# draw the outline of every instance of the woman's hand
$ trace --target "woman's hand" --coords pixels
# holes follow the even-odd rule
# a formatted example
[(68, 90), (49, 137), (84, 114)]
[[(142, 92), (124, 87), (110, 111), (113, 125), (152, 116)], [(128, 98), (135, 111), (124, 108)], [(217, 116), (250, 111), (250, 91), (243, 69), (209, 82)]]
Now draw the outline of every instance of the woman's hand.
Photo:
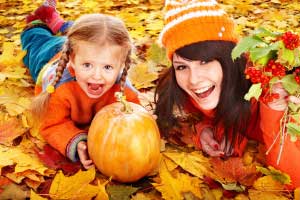
[(288, 93), (283, 87), (282, 83), (278, 82), (272, 86), (272, 88), (271, 92), (279, 94), (279, 98), (274, 100), (273, 101), (268, 103), (268, 105), (271, 109), (279, 111), (283, 111), (287, 108), (288, 104), (288, 102), (294, 103), (296, 104), (300, 104), (300, 98), (299, 98), (295, 96), (289, 96)]
[(274, 84), (273, 84), (270, 92), (279, 94), (279, 98), (278, 99), (274, 99), (273, 101), (268, 103), (268, 105), (272, 110), (283, 111), (287, 108), (288, 104), (287, 100), (288, 96), (288, 95), (287, 91), (283, 88), (282, 83), (278, 82)]
[(84, 141), (80, 141), (77, 146), (77, 150), (79, 157), (81, 163), (85, 169), (88, 169), (94, 166), (93, 162), (91, 161), (93, 160), (90, 160), (87, 149), (87, 143)]
[(225, 152), (221, 150), (220, 151), (221, 147), (218, 143), (213, 137), (213, 132), (211, 128), (204, 128), (200, 136), (200, 141), (202, 148), (202, 150), (208, 154), (209, 155), (213, 157), (215, 157), (224, 156)]

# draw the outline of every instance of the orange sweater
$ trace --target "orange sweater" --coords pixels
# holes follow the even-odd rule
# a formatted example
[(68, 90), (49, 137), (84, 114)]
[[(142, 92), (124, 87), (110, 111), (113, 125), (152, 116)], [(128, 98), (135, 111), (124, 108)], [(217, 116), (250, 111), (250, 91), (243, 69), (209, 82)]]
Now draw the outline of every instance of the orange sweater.
[[(248, 138), (254, 139), (264, 143), (267, 150), (271, 146), (274, 140), (279, 132), (280, 125), (280, 121), (283, 116), (284, 112), (273, 110), (264, 104), (256, 102), (252, 104), (252, 117), (249, 125), (249, 129), (253, 130), (247, 134)], [(290, 141), (290, 137), (288, 136), (285, 141), (284, 148), (282, 154), (281, 159), (279, 164), (277, 164), (277, 158), (279, 151), (280, 143), (280, 139), (278, 139), (273, 147), (266, 157), (266, 163), (283, 172), (288, 174), (291, 179), (291, 188), (295, 188), (300, 187), (300, 167), (300, 141), (292, 142)], [(211, 125), (211, 120), (214, 114), (210, 111), (202, 111), (206, 116), (203, 122), (196, 125), (197, 133), (193, 138), (195, 146), (201, 149), (200, 139), (200, 135), (203, 129)], [(247, 138), (244, 138), (240, 145), (236, 145), (234, 148), (234, 152), (240, 156), (242, 155), (247, 143)], [(223, 131), (222, 127), (217, 127), (216, 140), (220, 141), (223, 136)], [(259, 116), (256, 117), (255, 114), (259, 105)]]
[[(87, 96), (77, 83), (76, 81), (70, 81), (59, 86), (51, 95), (48, 108), (41, 127), (41, 134), (49, 144), (66, 156), (67, 147), (72, 140), (81, 133), (88, 133), (88, 128), (95, 114), (103, 107), (116, 101), (114, 93), (120, 89), (119, 85), (115, 84), (111, 89), (98, 99), (92, 99)], [(139, 104), (139, 101), (136, 93), (125, 87), (125, 93), (127, 100)]]

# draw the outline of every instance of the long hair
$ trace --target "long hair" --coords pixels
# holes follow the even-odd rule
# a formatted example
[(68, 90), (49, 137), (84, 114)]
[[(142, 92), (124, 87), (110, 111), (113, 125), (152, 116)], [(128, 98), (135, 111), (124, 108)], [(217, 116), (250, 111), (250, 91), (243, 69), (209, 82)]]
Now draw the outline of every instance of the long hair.
[[(74, 49), (81, 47), (76, 45), (78, 41), (85, 41), (97, 44), (100, 46), (107, 44), (112, 45), (118, 45), (122, 47), (124, 60), (124, 67), (123, 72), (121, 78), (121, 90), (123, 93), (127, 72), (130, 66), (131, 60), (130, 56), (131, 54), (132, 45), (130, 37), (128, 32), (122, 20), (112, 16), (100, 14), (86, 14), (77, 19), (68, 32), (66, 41), (62, 49), (62, 53), (56, 71), (56, 76), (52, 85), (53, 87), (58, 83), (62, 76), (63, 72), (67, 65), (69, 61), (71, 55), (75, 52)], [(43, 117), (47, 109), (50, 95), (46, 90), (37, 96), (33, 99), (32, 110), (33, 116), (40, 120)]]
[[(175, 53), (184, 58), (191, 60), (199, 60), (208, 62), (215, 60), (219, 61), (222, 67), (223, 75), (223, 79), (221, 85), (221, 90), (220, 99), (215, 111), (215, 115), (213, 121), (213, 125), (216, 126), (222, 125), (224, 127), (225, 141), (231, 136), (232, 140), (231, 139), (230, 149), (236, 142), (240, 142), (246, 134), (247, 128), (247, 122), (249, 122), (251, 113), (250, 103), (243, 98), (250, 86), (250, 82), (244, 78), (244, 71), (246, 64), (246, 59), (242, 57), (234, 61), (231, 58), (232, 49), (235, 47), (235, 43), (227, 41), (205, 41), (203, 42), (195, 43), (178, 49)], [(183, 111), (186, 104), (187, 104), (188, 94), (180, 88), (176, 81), (174, 68), (173, 66), (163, 73), (159, 80), (155, 93), (156, 108), (155, 113), (158, 116), (157, 121), (163, 136), (168, 137), (170, 129), (177, 125), (178, 121), (174, 114), (174, 106)], [(200, 120), (203, 115), (199, 110)]]

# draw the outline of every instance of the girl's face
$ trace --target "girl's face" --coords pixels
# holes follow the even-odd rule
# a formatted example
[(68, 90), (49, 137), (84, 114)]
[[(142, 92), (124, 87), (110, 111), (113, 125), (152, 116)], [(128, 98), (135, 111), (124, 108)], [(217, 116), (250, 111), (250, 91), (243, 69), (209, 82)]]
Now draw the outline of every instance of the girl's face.
[(122, 68), (123, 60), (122, 51), (122, 47), (117, 45), (107, 45), (102, 46), (98, 44), (84, 41), (76, 41), (76, 47), (73, 54), (70, 59), (70, 63), (74, 70), (77, 82), (81, 88), (86, 94), (89, 98), (99, 98), (113, 86)]
[(175, 69), (175, 74), (178, 85), (188, 94), (189, 94), (201, 109), (208, 110), (214, 109), (218, 104), (220, 96), (221, 90), (221, 85), (223, 77), (223, 73), (221, 65), (217, 60), (215, 60), (208, 62), (187, 60), (183, 58), (176, 54), (174, 54), (173, 59), (173, 65)]

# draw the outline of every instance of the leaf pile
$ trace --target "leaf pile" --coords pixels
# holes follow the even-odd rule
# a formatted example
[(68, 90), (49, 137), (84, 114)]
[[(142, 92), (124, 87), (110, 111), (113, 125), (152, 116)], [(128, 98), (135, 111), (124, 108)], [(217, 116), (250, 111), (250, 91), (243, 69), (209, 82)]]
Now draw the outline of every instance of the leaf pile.
[[(300, 193), (298, 188), (294, 193), (286, 190), (287, 176), (271, 168), (263, 168), (264, 149), (259, 146), (251, 145), (242, 158), (231, 158), (227, 160), (207, 158), (201, 152), (188, 148), (174, 146), (167, 144), (163, 150), (161, 164), (156, 173), (135, 183), (129, 184), (120, 184), (112, 181), (93, 169), (81, 172), (79, 163), (71, 163), (45, 143), (33, 125), (33, 120), (28, 110), (33, 96), (34, 84), (27, 69), (21, 60), (25, 54), (20, 48), (20, 34), (25, 26), (25, 16), (34, 11), (43, 1), (21, 0), (0, 0), (0, 126), (0, 199), (22, 199), (29, 198), (38, 200), (43, 199), (109, 199), (116, 200), (191, 199), (289, 199), (294, 198), (299, 200)], [(65, 19), (72, 20), (83, 14), (98, 12), (115, 15), (123, 19), (133, 39), (135, 50), (133, 57), (133, 64), (129, 72), (129, 77), (134, 85), (144, 94), (145, 104), (153, 103), (153, 92), (159, 72), (170, 65), (169, 61), (165, 58), (165, 53), (156, 42), (157, 37), (163, 26), (163, 0), (63, 0), (58, 2), (57, 9)], [(234, 19), (237, 25), (235, 30), (242, 36), (249, 35), (257, 27), (265, 27), (270, 30), (283, 32), (289, 29), (299, 32), (300, 8), (298, 0), (246, 0), (242, 1), (228, 0), (220, 0), (224, 8)]]

